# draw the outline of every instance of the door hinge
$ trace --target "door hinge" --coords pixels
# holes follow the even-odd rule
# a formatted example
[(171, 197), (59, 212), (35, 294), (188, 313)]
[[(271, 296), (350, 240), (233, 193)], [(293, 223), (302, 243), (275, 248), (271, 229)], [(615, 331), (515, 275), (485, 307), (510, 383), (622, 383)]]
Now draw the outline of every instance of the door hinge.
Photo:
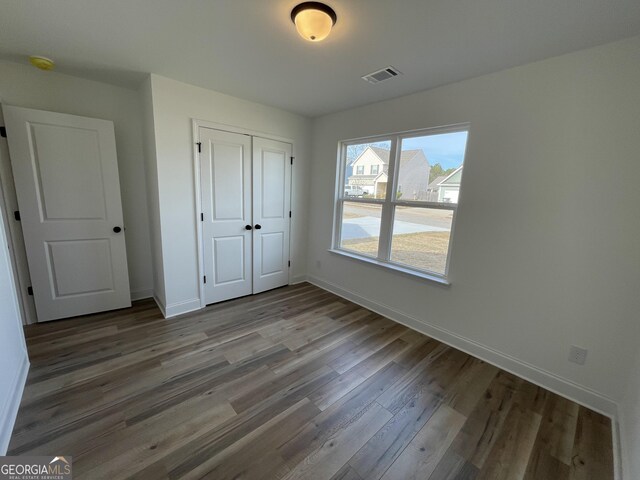
[(6, 127), (2, 126), (0, 126), (0, 137), (4, 138), (8, 138), (7, 137)]
[(14, 219), (17, 221), (21, 221), (21, 216), (19, 211), (14, 211)]
[(293, 212), (289, 211), (289, 218), (292, 218), (292, 213)]
[(27, 289), (28, 295), (33, 296), (33, 289), (30, 285)]
[(206, 274), (203, 278), (204, 283), (206, 284), (207, 283), (207, 279)]
[(290, 157), (290, 161), (291, 165), (293, 165), (294, 159), (296, 157), (291, 156), (293, 157)]
[(288, 263), (288, 267), (292, 266), (291, 265), (291, 261), (289, 259)]
[(200, 215), (201, 221), (204, 221), (204, 215), (202, 212)]
[(198, 142), (196, 143), (198, 147), (198, 153), (201, 153), (201, 142)]

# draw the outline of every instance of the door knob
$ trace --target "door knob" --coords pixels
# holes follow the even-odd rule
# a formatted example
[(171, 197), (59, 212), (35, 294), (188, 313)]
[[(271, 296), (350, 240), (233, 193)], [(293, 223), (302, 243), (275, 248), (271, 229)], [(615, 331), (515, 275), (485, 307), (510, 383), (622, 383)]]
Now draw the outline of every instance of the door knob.
[(250, 225), (246, 225), (245, 228), (245, 230), (252, 230), (253, 227)]
[(259, 224), (257, 224), (253, 227), (257, 230), (258, 230), (262, 228), (263, 227)]
[(116, 233), (122, 232), (120, 231), (122, 230), (120, 226), (115, 226), (114, 228), (113, 226), (113, 231)]

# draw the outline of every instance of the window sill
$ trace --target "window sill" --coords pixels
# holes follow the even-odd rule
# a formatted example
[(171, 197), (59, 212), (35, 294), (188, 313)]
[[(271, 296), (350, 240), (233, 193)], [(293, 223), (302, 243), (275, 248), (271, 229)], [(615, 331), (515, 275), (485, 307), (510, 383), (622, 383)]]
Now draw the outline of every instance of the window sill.
[(339, 249), (328, 249), (331, 253), (372, 265), (396, 272), (402, 273), (409, 276), (430, 281), (439, 284), (439, 285), (450, 286), (451, 284), (446, 278), (424, 272), (419, 271), (396, 264), (383, 262), (374, 258), (367, 257), (343, 250)]

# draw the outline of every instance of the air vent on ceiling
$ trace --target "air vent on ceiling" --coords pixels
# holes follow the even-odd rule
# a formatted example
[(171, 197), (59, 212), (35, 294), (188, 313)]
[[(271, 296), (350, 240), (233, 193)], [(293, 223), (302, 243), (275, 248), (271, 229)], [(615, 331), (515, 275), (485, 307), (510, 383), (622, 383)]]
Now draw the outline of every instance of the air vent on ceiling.
[(381, 69), (366, 75), (362, 77), (362, 79), (372, 84), (376, 84), (387, 80), (396, 77), (402, 73), (393, 66), (388, 66), (388, 67)]

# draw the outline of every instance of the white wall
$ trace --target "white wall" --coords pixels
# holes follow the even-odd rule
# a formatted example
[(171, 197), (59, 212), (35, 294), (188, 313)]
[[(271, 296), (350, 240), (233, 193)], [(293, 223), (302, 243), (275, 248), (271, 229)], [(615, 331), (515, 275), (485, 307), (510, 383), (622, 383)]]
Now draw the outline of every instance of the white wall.
[(142, 113), (138, 92), (128, 89), (53, 72), (44, 72), (29, 66), (0, 61), (0, 101), (5, 104), (111, 120), (114, 121), (124, 218), (126, 227), (126, 237), (130, 283), (133, 297), (138, 298), (151, 295), (153, 286), (151, 258), (149, 244), (149, 234), (142, 135)]
[(624, 479), (640, 479), (640, 343), (639, 341), (637, 360), (633, 366), (628, 382), (628, 386), (627, 393), (621, 403), (620, 410), (621, 436), (624, 462), (623, 467)]
[(308, 164), (310, 144), (310, 119), (281, 110), (190, 85), (152, 74), (151, 84), (159, 198), (159, 209), (161, 232), (162, 264), (166, 294), (166, 309), (168, 316), (197, 308), (200, 304), (197, 262), (195, 193), (194, 180), (192, 119), (204, 120), (243, 128), (292, 139), (294, 143), (294, 154), (296, 158), (293, 169), (291, 252), (293, 275), (298, 278), (306, 272), (306, 216), (309, 191), (308, 180)]
[(162, 238), (160, 224), (158, 181), (158, 172), (156, 160), (155, 127), (151, 86), (151, 78), (150, 76), (141, 84), (139, 92), (143, 116), (143, 135), (145, 159), (145, 165), (147, 192), (147, 200), (150, 243), (153, 266), (153, 285), (154, 295), (158, 304), (164, 307), (166, 303), (162, 254)]
[(5, 455), (8, 447), (10, 438), (17, 413), (29, 366), (27, 353), (19, 310), (12, 270), (9, 259), (8, 240), (3, 212), (0, 208), (0, 455)]
[[(635, 38), (519, 67), (420, 93), (318, 118), (314, 123), (309, 238), (309, 279), (378, 307), (429, 332), (610, 413), (622, 397), (639, 337), (637, 324), (640, 307), (640, 225), (637, 207), (640, 203), (640, 36)], [(339, 140), (463, 122), (471, 123), (450, 271), (452, 285), (448, 288), (328, 253), (331, 243), (337, 145)], [(586, 366), (579, 366), (566, 360), (572, 343), (589, 349)]]

